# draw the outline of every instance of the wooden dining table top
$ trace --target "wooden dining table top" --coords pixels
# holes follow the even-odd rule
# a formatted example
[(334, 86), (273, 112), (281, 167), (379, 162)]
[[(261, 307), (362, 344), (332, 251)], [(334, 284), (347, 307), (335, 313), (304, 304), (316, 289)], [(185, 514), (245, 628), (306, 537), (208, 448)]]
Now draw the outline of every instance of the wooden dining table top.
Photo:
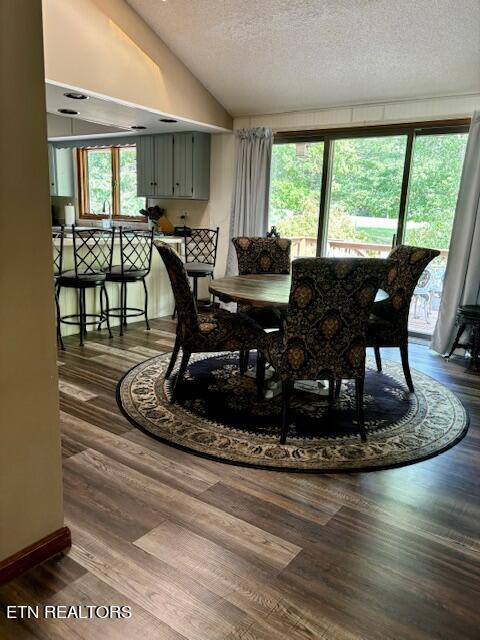
[[(209, 286), (209, 291), (224, 302), (235, 302), (249, 305), (253, 307), (288, 307), (291, 284), (291, 274), (251, 274), (226, 277), (212, 280)], [(388, 298), (388, 293), (379, 288), (374, 301), (378, 302)]]

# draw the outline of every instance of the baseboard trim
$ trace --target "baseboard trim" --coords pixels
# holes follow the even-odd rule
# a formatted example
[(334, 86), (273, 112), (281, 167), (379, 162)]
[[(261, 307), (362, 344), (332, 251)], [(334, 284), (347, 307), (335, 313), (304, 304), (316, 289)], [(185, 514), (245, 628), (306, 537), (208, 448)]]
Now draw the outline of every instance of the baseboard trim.
[(0, 562), (0, 585), (10, 581), (28, 570), (63, 551), (71, 546), (71, 534), (68, 527), (62, 527), (41, 539)]

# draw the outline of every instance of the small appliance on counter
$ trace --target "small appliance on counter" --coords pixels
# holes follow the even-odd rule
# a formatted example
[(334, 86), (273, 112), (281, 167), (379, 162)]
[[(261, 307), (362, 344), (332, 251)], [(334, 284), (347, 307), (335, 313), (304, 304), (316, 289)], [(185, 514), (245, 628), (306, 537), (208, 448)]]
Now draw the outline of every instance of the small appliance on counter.
[(174, 226), (174, 231), (173, 235), (183, 237), (187, 237), (191, 236), (192, 232), (191, 228), (184, 226), (176, 226), (175, 228)]

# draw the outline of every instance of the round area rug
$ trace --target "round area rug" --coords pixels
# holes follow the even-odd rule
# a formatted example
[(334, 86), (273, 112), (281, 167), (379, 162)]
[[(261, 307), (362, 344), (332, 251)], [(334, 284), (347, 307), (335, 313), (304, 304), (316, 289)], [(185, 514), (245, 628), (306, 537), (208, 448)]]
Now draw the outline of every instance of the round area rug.
[(132, 368), (118, 384), (117, 399), (121, 410), (131, 423), (157, 439), (200, 455), (231, 463), (285, 471), (324, 472), (376, 469), (407, 464), (433, 456), (451, 447), (464, 436), (468, 428), (468, 415), (458, 398), (445, 386), (418, 371), (412, 371), (416, 393), (411, 395), (406, 388), (401, 365), (386, 361), (380, 374), (368, 360), (365, 384), (365, 414), (367, 442), (362, 444), (355, 422), (354, 382), (343, 382), (340, 398), (329, 405), (324, 387), (318, 382), (296, 382), (291, 401), (291, 419), (286, 445), (279, 445), (281, 398), (275, 390), (275, 384), (270, 382), (269, 400), (257, 401), (252, 366), (249, 375), (240, 376), (237, 353), (193, 354), (175, 404), (168, 403), (176, 376), (176, 369), (168, 381), (164, 381), (164, 374), (171, 354), (157, 356)]

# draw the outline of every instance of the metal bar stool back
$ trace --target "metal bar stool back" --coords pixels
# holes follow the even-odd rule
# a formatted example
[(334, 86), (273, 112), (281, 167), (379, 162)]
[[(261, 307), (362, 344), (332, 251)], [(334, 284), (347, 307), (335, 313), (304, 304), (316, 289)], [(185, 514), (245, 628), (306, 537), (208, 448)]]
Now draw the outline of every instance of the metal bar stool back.
[[(120, 305), (110, 309), (110, 316), (120, 318), (120, 335), (123, 335), (123, 330), (127, 323), (127, 318), (144, 316), (147, 330), (151, 329), (148, 320), (148, 291), (145, 279), (150, 272), (151, 268), (153, 240), (153, 229), (149, 231), (144, 230), (128, 229), (119, 227), (120, 243), (120, 265), (113, 265), (111, 261), (106, 277), (107, 281), (120, 283)], [(132, 307), (127, 307), (127, 283), (142, 282), (145, 296), (144, 308)]]
[(53, 262), (54, 288), (54, 293), (56, 316), (56, 328), (57, 340), (59, 343), (62, 350), (66, 350), (65, 349), (60, 327), (61, 323), (60, 318), (60, 307), (58, 293), (58, 278), (62, 275), (63, 255), (63, 239), (64, 237), (63, 226), (58, 229), (52, 229), (52, 240)]
[(74, 252), (74, 264), (75, 274), (77, 278), (84, 276), (104, 275), (111, 263), (113, 251), (114, 229), (110, 230), (97, 228), (87, 229), (78, 229), (72, 226), (72, 232)]
[(185, 266), (188, 276), (193, 279), (193, 291), (196, 302), (198, 298), (198, 278), (205, 277), (213, 277), (214, 268), (216, 263), (219, 227), (215, 229), (201, 228), (195, 228), (191, 229), (191, 235), (185, 236), (184, 240), (185, 260)]
[[(80, 326), (80, 346), (83, 346), (87, 331), (87, 325), (98, 325), (99, 330), (105, 321), (111, 338), (112, 336), (109, 323), (109, 304), (107, 291), (105, 285), (106, 278), (105, 271), (111, 263), (113, 248), (114, 234), (112, 230), (97, 228), (78, 228), (72, 225), (73, 256), (73, 269), (63, 271), (57, 280), (57, 294), (62, 287), (78, 289), (79, 295), (79, 313), (60, 317), (61, 323)], [(95, 289), (100, 288), (100, 313), (87, 313), (86, 306), (86, 289)]]

